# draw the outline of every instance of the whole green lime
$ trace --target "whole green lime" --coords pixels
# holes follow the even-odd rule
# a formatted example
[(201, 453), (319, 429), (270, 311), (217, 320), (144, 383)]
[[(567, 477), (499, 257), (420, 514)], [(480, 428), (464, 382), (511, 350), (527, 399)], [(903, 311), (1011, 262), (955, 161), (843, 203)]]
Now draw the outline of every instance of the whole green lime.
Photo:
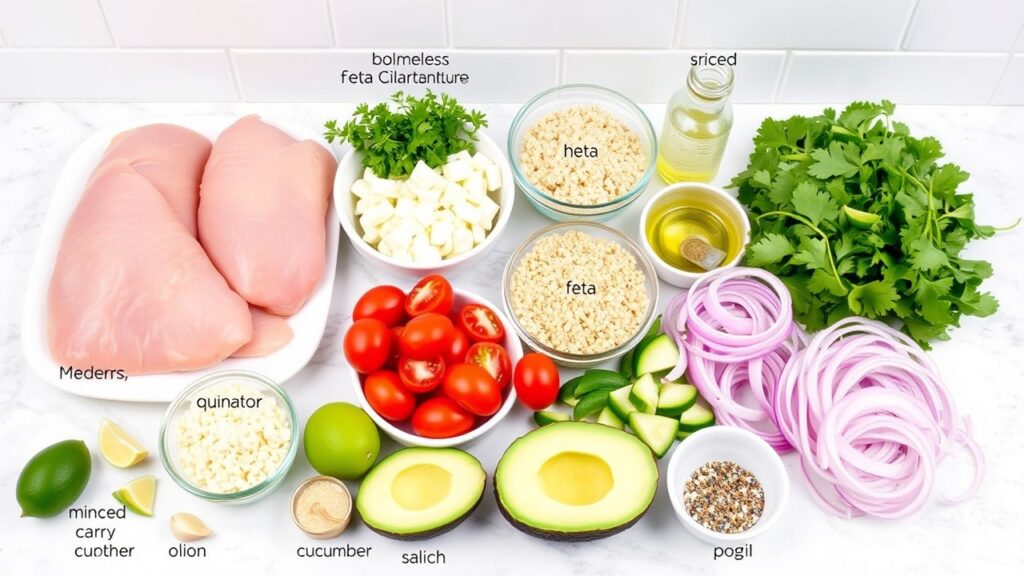
[(91, 474), (91, 456), (88, 448), (82, 440), (66, 440), (52, 445), (37, 453), (24, 467), (17, 482), (16, 493), (17, 499), (22, 509), (22, 516), (39, 517), (48, 517), (55, 516), (75, 502), (85, 489)]
[(322, 406), (312, 414), (306, 424), (304, 432), (304, 447), (307, 458), (311, 465), (321, 474), (341, 479), (356, 479), (362, 477), (372, 466), (380, 453), (380, 436), (376, 426), (363, 409), (351, 404), (342, 402), (334, 402)]

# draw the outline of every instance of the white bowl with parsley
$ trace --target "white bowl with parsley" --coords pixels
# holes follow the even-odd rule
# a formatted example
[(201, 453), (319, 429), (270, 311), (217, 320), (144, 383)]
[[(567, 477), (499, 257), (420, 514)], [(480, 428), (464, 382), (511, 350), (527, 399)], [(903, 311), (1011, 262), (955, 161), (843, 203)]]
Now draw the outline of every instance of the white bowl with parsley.
[(471, 268), (497, 242), (508, 223), (514, 200), (514, 184), (510, 166), (499, 146), (483, 132), (487, 121), (481, 113), (464, 109), (453, 98), (428, 92), (422, 99), (398, 93), (390, 101), (372, 106), (362, 104), (347, 123), (327, 122), (327, 140), (350, 144), (351, 148), (339, 164), (334, 183), (334, 204), (343, 229), (360, 256), (398, 275), (416, 277), (432, 273), (453, 274)]

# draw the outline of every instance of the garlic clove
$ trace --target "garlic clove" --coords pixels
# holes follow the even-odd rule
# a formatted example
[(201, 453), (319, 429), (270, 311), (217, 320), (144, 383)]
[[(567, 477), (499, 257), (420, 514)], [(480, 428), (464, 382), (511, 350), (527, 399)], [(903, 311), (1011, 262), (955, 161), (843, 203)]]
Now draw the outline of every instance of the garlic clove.
[(179, 512), (172, 515), (170, 521), (171, 530), (174, 536), (179, 540), (183, 542), (189, 542), (199, 540), (208, 537), (212, 532), (198, 517), (192, 514)]

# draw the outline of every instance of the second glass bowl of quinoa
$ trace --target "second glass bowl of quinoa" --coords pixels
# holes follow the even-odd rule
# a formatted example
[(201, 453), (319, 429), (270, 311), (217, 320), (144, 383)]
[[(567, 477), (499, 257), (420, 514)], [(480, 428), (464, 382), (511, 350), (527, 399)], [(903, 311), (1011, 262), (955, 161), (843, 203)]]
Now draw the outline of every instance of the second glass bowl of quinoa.
[(657, 154), (657, 136), (649, 119), (635, 103), (618, 92), (596, 85), (574, 84), (552, 88), (537, 95), (522, 107), (512, 122), (508, 136), (508, 151), (515, 184), (541, 214), (558, 221), (604, 221), (614, 216), (642, 195), (654, 173)]
[(597, 365), (619, 356), (638, 344), (655, 319), (659, 286), (653, 265), (637, 244), (618, 231), (600, 224), (585, 222), (567, 222), (551, 225), (528, 238), (509, 258), (503, 274), (503, 302), (517, 334), (533, 350), (544, 353), (560, 364), (570, 367), (587, 367)]

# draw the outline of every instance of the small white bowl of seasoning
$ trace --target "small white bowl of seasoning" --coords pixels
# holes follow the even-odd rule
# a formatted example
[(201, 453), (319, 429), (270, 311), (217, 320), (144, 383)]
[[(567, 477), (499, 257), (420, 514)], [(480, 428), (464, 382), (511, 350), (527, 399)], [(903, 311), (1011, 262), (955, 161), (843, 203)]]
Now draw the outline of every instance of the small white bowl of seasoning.
[(662, 188), (648, 200), (641, 213), (639, 236), (642, 248), (653, 264), (659, 278), (669, 284), (687, 289), (703, 274), (713, 269), (734, 267), (739, 263), (750, 240), (750, 224), (747, 214), (736, 198), (721, 188), (697, 182), (682, 182)]
[[(764, 441), (749, 431), (729, 426), (715, 426), (693, 433), (677, 447), (670, 460), (666, 477), (669, 499), (676, 515), (685, 528), (699, 539), (712, 545), (729, 546), (751, 540), (768, 530), (779, 518), (787, 505), (790, 487), (789, 478), (779, 455)], [(708, 505), (709, 501), (717, 504), (713, 509)]]

